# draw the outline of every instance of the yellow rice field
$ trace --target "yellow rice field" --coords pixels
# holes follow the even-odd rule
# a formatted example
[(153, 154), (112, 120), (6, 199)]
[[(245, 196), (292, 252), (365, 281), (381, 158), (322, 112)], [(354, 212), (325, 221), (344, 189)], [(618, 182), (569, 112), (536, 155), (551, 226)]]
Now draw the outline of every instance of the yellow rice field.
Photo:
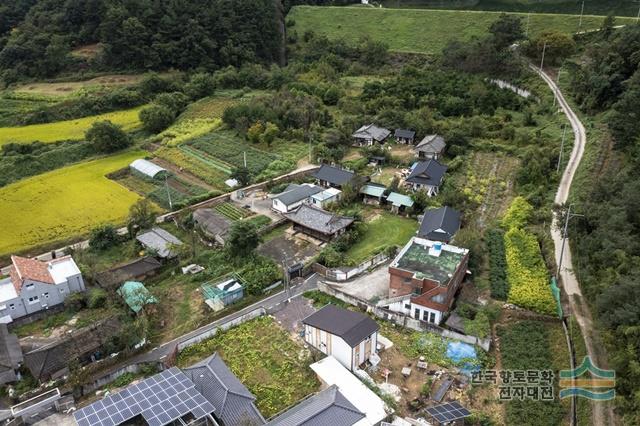
[(68, 240), (87, 233), (93, 228), (104, 223), (122, 223), (128, 214), (129, 207), (141, 197), (117, 183), (108, 179), (105, 175), (127, 166), (131, 161), (145, 156), (145, 151), (130, 151), (108, 157), (59, 169), (14, 183), (0, 189), (0, 256), (26, 251), (32, 248), (44, 246), (59, 241)]
[(123, 127), (124, 130), (132, 130), (140, 126), (138, 114), (142, 107), (134, 109), (119, 111), (76, 119), (51, 123), (40, 124), (17, 127), (0, 127), (0, 146), (11, 142), (24, 143), (30, 143), (36, 141), (48, 143), (65, 140), (74, 140), (83, 139), (85, 132), (94, 122), (108, 120)]

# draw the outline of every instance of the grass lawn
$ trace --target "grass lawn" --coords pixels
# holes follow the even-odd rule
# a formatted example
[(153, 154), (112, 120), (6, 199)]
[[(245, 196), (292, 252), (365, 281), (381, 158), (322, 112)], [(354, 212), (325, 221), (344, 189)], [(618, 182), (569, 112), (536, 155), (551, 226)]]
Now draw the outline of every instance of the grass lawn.
[[(343, 38), (347, 40), (356, 41), (365, 34), (376, 40), (386, 43), (392, 51), (426, 53), (434, 54), (440, 52), (451, 39), (467, 40), (473, 37), (485, 34), (491, 23), (497, 19), (500, 12), (439, 10), (417, 9), (394, 9), (355, 7), (331, 7), (295, 6), (289, 14), (287, 19), (295, 21), (293, 28), (300, 35), (310, 30), (333, 39)], [(579, 16), (562, 14), (531, 14), (529, 20), (529, 34), (534, 36), (546, 30), (555, 30), (571, 34), (579, 31)], [(584, 16), (582, 22), (582, 30), (600, 29), (604, 16)], [(632, 18), (617, 18), (617, 24), (629, 24), (636, 21)], [(518, 14), (526, 21), (527, 13)]]
[(133, 109), (114, 112), (99, 115), (64, 121), (18, 127), (6, 127), (0, 128), (0, 146), (11, 142), (24, 143), (29, 143), (35, 141), (46, 142), (53, 142), (65, 140), (76, 140), (84, 138), (85, 131), (89, 129), (94, 122), (108, 120), (123, 127), (124, 130), (132, 130), (138, 128), (140, 125), (138, 114), (142, 107)]
[(133, 160), (145, 156), (145, 151), (129, 151), (112, 156), (59, 169), (20, 181), (0, 189), (0, 215), (3, 219), (3, 229), (0, 241), (0, 255), (22, 252), (29, 249), (87, 234), (90, 230), (102, 223), (122, 223), (126, 217), (130, 206), (141, 197), (104, 176), (126, 166)]
[(78, 93), (79, 91), (96, 90), (113, 87), (134, 85), (140, 82), (145, 76), (145, 74), (126, 74), (116, 75), (106, 75), (82, 81), (58, 82), (37, 82), (20, 85), (14, 88), (13, 92), (21, 94), (25, 94), (38, 96), (67, 97)]
[(309, 367), (312, 361), (310, 355), (299, 345), (270, 317), (260, 317), (218, 334), (212, 338), (185, 349), (178, 355), (178, 367), (185, 367), (217, 352), (236, 376), (257, 398), (256, 404), (263, 416), (268, 418), (288, 407), (293, 405), (308, 395), (317, 391), (319, 384), (313, 372)]
[(347, 256), (350, 261), (357, 263), (361, 262), (386, 247), (393, 245), (403, 246), (415, 233), (418, 228), (418, 224), (416, 220), (399, 216), (388, 212), (382, 212), (380, 215), (367, 223), (367, 230), (363, 238), (351, 247), (347, 252)]

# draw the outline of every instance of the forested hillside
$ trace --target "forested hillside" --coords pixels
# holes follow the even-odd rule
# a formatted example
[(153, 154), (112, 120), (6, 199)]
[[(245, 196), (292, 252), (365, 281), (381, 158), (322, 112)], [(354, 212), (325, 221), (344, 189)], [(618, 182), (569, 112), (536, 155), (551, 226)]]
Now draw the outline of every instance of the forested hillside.
[(590, 116), (589, 141), (592, 159), (581, 172), (589, 174), (574, 194), (575, 209), (586, 216), (574, 220), (572, 235), (578, 275), (584, 294), (597, 309), (597, 317), (605, 329), (611, 365), (616, 371), (618, 396), (628, 424), (640, 424), (640, 395), (638, 391), (640, 352), (640, 286), (638, 280), (640, 271), (640, 26), (628, 26), (616, 32), (605, 30), (586, 44), (584, 54), (570, 67), (573, 96)]
[[(237, 66), (249, 62), (271, 63), (284, 61), (283, 30), (283, 4), (278, 0), (186, 0), (182, 2), (141, 0), (38, 0), (22, 0), (0, 8), (0, 29), (0, 75), (6, 84), (24, 77), (49, 77), (61, 72), (89, 68), (95, 70), (116, 70), (213, 69), (229, 65)], [(88, 54), (76, 54), (74, 50), (86, 46), (92, 46)]]

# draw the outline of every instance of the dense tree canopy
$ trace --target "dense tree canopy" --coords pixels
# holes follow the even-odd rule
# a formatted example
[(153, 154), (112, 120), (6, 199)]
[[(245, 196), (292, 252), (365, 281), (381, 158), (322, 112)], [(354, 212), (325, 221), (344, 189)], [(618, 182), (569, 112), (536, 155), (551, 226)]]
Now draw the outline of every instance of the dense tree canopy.
[(12, 6), (2, 6), (0, 12), (11, 9), (7, 16), (0, 13), (0, 32), (10, 25), (19, 23), (15, 29), (5, 37), (0, 54), (0, 71), (4, 80), (10, 82), (25, 76), (41, 77), (53, 75), (84, 60), (70, 54), (72, 49), (98, 43), (96, 56), (90, 59), (88, 65), (94, 68), (139, 70), (176, 68), (186, 70), (199, 68), (212, 69), (228, 65), (239, 65), (249, 62), (283, 62), (283, 12), (281, 2), (274, 0), (188, 0), (179, 2), (140, 0), (39, 0), (29, 9), (29, 1), (23, 0)]

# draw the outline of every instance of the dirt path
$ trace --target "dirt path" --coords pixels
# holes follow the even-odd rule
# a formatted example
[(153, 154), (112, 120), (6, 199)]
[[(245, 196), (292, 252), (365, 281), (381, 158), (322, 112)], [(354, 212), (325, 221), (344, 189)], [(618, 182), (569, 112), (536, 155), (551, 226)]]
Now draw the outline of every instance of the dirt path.
[[(571, 311), (579, 325), (586, 344), (587, 353), (598, 367), (607, 369), (608, 365), (606, 353), (602, 344), (597, 328), (594, 328), (590, 309), (582, 294), (578, 281), (573, 271), (572, 256), (569, 243), (566, 245), (561, 257), (562, 237), (556, 213), (554, 215), (551, 232), (555, 247), (555, 258), (558, 265), (562, 259), (562, 268), (559, 272), (560, 280), (569, 300)], [(575, 140), (571, 156), (561, 179), (554, 203), (563, 204), (567, 202), (573, 178), (583, 155), (586, 142), (586, 133), (582, 123), (566, 101), (560, 90), (552, 79), (545, 73), (535, 67), (531, 66), (545, 81), (554, 93), (561, 108), (570, 122), (574, 133)], [(612, 404), (608, 402), (592, 402), (593, 412), (593, 424), (597, 426), (613, 425), (617, 424)], [(576, 360), (578, 364), (582, 360)]]
[(157, 157), (153, 159), (153, 162), (171, 171), (182, 179), (188, 182), (206, 189), (209, 191), (215, 190), (216, 188), (208, 184), (191, 173), (185, 170), (178, 167), (172, 163), (161, 158)]

